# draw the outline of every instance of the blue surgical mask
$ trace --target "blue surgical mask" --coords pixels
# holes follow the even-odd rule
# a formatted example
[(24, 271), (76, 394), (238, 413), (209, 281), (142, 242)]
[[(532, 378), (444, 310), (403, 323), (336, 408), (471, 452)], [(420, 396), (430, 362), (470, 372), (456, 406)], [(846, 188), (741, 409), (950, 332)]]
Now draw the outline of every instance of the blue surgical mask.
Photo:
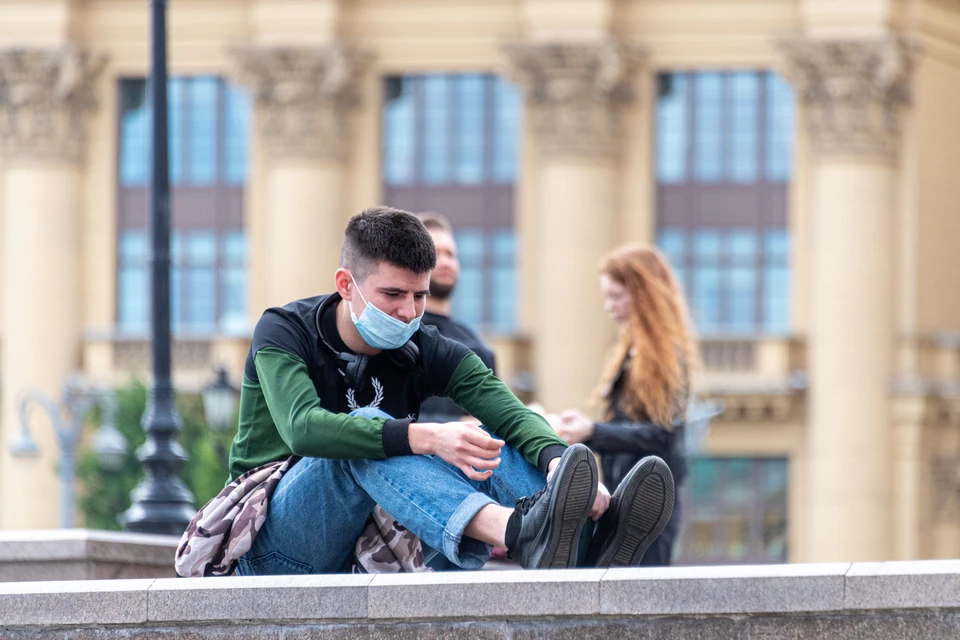
[(351, 274), (357, 292), (365, 303), (365, 308), (358, 319), (352, 308), (352, 304), (348, 302), (351, 314), (351, 318), (363, 340), (373, 348), (387, 350), (401, 348), (419, 328), (422, 315), (415, 318), (408, 324), (401, 321), (385, 313), (369, 302), (367, 302), (355, 280)]

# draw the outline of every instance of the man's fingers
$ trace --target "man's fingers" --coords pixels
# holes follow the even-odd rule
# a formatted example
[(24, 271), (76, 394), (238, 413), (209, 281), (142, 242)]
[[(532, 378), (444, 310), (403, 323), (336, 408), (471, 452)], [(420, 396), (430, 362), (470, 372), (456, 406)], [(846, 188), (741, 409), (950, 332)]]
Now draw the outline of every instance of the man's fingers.
[(598, 520), (609, 507), (611, 498), (609, 492), (604, 485), (599, 484), (593, 507), (591, 510), (590, 516), (594, 521)]
[(478, 470), (492, 470), (498, 467), (500, 462), (500, 458), (490, 459), (484, 459), (476, 457), (471, 457), (466, 459), (466, 464)]
[(463, 443), (463, 445), (456, 448), (456, 455), (459, 460), (470, 458), (487, 459), (492, 459), (500, 457), (501, 451), (499, 448), (490, 449), (467, 443)]
[(489, 478), (493, 471), (478, 472), (468, 465), (464, 464), (457, 467), (469, 478), (478, 481), (483, 481)]
[[(480, 429), (478, 433), (470, 431), (464, 433), (464, 440), (468, 443), (476, 447), (481, 451), (487, 453), (498, 454), (503, 444), (503, 441), (497, 440), (489, 436), (490, 435)], [(493, 455), (485, 457), (494, 457)]]

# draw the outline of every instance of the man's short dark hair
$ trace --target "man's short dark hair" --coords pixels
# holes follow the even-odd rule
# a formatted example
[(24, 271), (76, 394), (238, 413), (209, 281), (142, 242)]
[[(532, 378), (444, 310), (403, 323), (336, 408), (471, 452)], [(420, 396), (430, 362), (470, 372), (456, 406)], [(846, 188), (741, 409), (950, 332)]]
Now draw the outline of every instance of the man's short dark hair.
[(433, 231), (437, 230), (446, 232), (452, 234), (453, 232), (452, 226), (446, 216), (437, 212), (431, 211), (417, 214), (417, 218), (422, 222), (428, 231)]
[(418, 274), (426, 273), (436, 268), (436, 253), (433, 241), (423, 224), (412, 213), (384, 206), (367, 209), (349, 219), (340, 256), (340, 266), (349, 269), (358, 280), (362, 281), (375, 270), (380, 262), (387, 262), (394, 266)]

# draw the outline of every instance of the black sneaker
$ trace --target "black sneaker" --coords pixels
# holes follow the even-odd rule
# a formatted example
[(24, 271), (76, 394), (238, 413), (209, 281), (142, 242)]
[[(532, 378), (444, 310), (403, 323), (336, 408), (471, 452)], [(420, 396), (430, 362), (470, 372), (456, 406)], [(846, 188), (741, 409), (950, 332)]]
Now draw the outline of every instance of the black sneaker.
[(518, 500), (511, 519), (520, 518), (519, 531), (516, 542), (506, 555), (526, 569), (576, 567), (577, 561), (578, 545), (583, 527), (587, 521), (596, 496), (598, 481), (598, 473), (596, 461), (591, 451), (583, 444), (575, 444), (567, 448), (553, 474), (545, 487), (535, 494)]
[(609, 508), (601, 518), (588, 551), (586, 565), (596, 567), (638, 566), (645, 552), (666, 526), (672, 515), (675, 497), (675, 487), (672, 474), (665, 462), (657, 456), (648, 456), (639, 461), (624, 478), (612, 496)]

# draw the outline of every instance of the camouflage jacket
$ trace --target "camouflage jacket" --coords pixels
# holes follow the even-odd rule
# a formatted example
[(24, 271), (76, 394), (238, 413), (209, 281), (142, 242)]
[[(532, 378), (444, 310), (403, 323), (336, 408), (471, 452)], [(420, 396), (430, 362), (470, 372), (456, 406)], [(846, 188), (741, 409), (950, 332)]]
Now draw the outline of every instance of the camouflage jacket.
[[(180, 577), (206, 577), (231, 575), (235, 570), (239, 558), (249, 551), (256, 536), (266, 520), (269, 500), (281, 478), (300, 458), (292, 456), (284, 460), (274, 461), (250, 470), (232, 482), (198, 511), (182, 536), (175, 557), (175, 570)], [(392, 573), (433, 571), (425, 565), (421, 542), (416, 536), (393, 519), (381, 507), (377, 506), (356, 544), (354, 571), (366, 573)]]

